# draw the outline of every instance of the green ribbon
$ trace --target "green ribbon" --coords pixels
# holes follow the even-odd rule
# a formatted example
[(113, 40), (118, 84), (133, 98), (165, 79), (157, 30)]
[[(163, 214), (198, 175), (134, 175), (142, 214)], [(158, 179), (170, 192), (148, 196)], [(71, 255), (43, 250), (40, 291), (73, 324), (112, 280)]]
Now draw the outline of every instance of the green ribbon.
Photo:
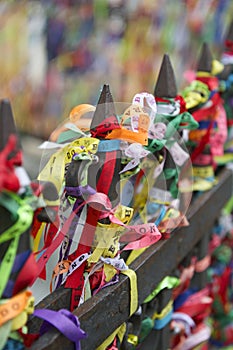
[(179, 285), (180, 283), (180, 282), (179, 278), (172, 276), (166, 276), (157, 286), (153, 291), (144, 301), (144, 303), (147, 303), (154, 299), (158, 294), (161, 291), (166, 288), (171, 289)]
[[(161, 140), (157, 139), (149, 139), (148, 141), (148, 145), (144, 148), (146, 149), (153, 153), (160, 150), (167, 145), (168, 149), (170, 145), (172, 145), (175, 141), (176, 140), (171, 140), (175, 133), (179, 130), (187, 129), (190, 130), (197, 129), (199, 125), (199, 124), (193, 117), (189, 112), (184, 112), (174, 117), (174, 116), (165, 115), (167, 116), (161, 115), (157, 115), (156, 118), (156, 123), (159, 122), (164, 122), (164, 117), (168, 121), (164, 139)], [(169, 142), (171, 142), (171, 143), (169, 146)]]
[(232, 258), (232, 251), (231, 247), (223, 244), (219, 246), (214, 250), (213, 255), (218, 261), (225, 264), (225, 265), (229, 264)]
[(189, 112), (183, 112), (183, 113), (178, 115), (175, 117), (170, 117), (173, 119), (170, 119), (169, 123), (168, 123), (165, 135), (167, 139), (171, 138), (178, 129), (185, 129), (192, 130), (198, 128), (199, 124), (193, 117)]
[(170, 184), (169, 190), (173, 197), (173, 198), (177, 198), (178, 194), (178, 179), (179, 169), (165, 168), (164, 171), (164, 175), (166, 180), (173, 180)]
[(227, 214), (231, 214), (231, 213), (233, 209), (233, 196), (232, 196), (225, 206), (223, 210), (224, 213)]
[(28, 205), (26, 201), (21, 198), (16, 194), (11, 192), (5, 191), (0, 194), (0, 205), (6, 208), (11, 214), (11, 218), (14, 219), (14, 224), (5, 231), (0, 235), (0, 244), (5, 242), (11, 240), (0, 266), (0, 277), (1, 275), (0, 284), (0, 297), (2, 296), (10, 275), (14, 262), (18, 247), (20, 236), (23, 233), (30, 227), (32, 220), (33, 216), (33, 212), (32, 208)]
[(146, 317), (142, 322), (141, 324), (141, 328), (139, 336), (139, 341), (138, 339), (139, 344), (143, 342), (148, 335), (149, 335), (152, 330), (154, 326), (154, 322), (150, 317)]

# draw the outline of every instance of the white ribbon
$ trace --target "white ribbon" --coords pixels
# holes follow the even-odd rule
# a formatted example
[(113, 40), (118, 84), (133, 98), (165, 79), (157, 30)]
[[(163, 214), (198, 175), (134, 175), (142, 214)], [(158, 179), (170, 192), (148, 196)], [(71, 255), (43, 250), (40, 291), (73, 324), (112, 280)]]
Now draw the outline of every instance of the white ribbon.
[[(45, 141), (40, 145), (37, 147), (40, 149), (53, 149), (60, 148), (60, 149), (65, 147), (65, 146), (70, 144), (70, 142), (64, 143), (60, 143), (49, 141)], [(77, 137), (78, 138), (80, 137), (80, 135), (84, 137), (88, 137), (88, 135), (86, 134), (78, 128), (75, 124), (69, 122), (65, 124), (64, 123), (64, 127), (77, 133), (78, 134)], [(79, 134), (79, 137), (78, 136)]]
[(65, 143), (61, 144), (55, 142), (49, 141), (45, 141), (40, 145), (37, 147), (40, 149), (54, 149), (58, 148), (59, 149), (63, 148), (67, 145), (69, 145), (69, 143)]
[(172, 158), (176, 164), (180, 167), (190, 158), (190, 155), (185, 151), (182, 148), (178, 143), (179, 142), (175, 142), (172, 146), (168, 148), (169, 151), (172, 157)]
[[(69, 269), (66, 276), (65, 277), (66, 280), (68, 276), (72, 274), (76, 269), (77, 271), (77, 268), (81, 266), (84, 261), (85, 261), (90, 257), (91, 253), (86, 253), (82, 254), (73, 261), (72, 262), (70, 265)], [(61, 282), (64, 283), (64, 281)]]
[(221, 63), (225, 64), (223, 65), (232, 64), (233, 62), (233, 55), (230, 55), (226, 53), (225, 52), (222, 56), (221, 61)]
[(132, 169), (133, 168), (137, 166), (140, 162), (140, 159), (146, 157), (150, 152), (144, 149), (142, 145), (138, 143), (132, 143), (124, 150), (125, 156), (132, 159), (124, 168), (120, 173), (120, 174)]
[(66, 128), (78, 133), (79, 134), (80, 134), (84, 137), (85, 137), (89, 136), (80, 129), (73, 123), (67, 122), (69, 123), (67, 123), (64, 125)]
[(152, 124), (149, 129), (148, 135), (150, 139), (155, 139), (162, 140), (164, 138), (166, 131), (166, 124), (165, 124), (161, 122), (157, 122), (159, 123)]
[(174, 103), (170, 103), (160, 104), (157, 105), (157, 113), (160, 114), (172, 116), (176, 116), (176, 115), (180, 114), (180, 102), (178, 101), (174, 101)]
[(123, 258), (119, 259), (119, 257), (111, 258), (107, 257), (107, 258), (101, 256), (100, 259), (100, 260), (106, 264), (111, 265), (118, 270), (122, 271), (123, 270), (127, 270), (128, 268), (128, 267), (125, 262)]
[(157, 112), (157, 105), (155, 99), (153, 95), (146, 92), (141, 92), (143, 93), (137, 93), (133, 98), (132, 103), (135, 104), (140, 104), (141, 107), (145, 107), (146, 109), (145, 100), (150, 110), (151, 108), (151, 113), (149, 114), (150, 118), (150, 126), (153, 125), (154, 120)]
[(150, 191), (150, 198), (158, 201), (166, 203), (166, 202), (171, 203), (174, 199), (169, 191), (158, 188), (156, 187), (152, 187)]

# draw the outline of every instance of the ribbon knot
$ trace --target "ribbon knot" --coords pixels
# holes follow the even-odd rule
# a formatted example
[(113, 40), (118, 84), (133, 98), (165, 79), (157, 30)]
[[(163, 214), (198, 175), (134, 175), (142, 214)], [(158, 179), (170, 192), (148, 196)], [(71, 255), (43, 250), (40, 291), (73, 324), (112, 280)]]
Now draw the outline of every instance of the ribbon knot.
[(130, 170), (134, 168), (139, 165), (140, 161), (140, 159), (146, 157), (150, 152), (144, 149), (142, 145), (138, 143), (132, 143), (134, 144), (130, 144), (125, 150), (125, 153), (126, 157), (131, 158), (133, 158), (123, 169), (120, 173), (120, 174)]
[(77, 316), (76, 316), (67, 309), (60, 309), (59, 311), (55, 311), (46, 309), (39, 309), (34, 311), (34, 315), (38, 317), (43, 319), (44, 321), (40, 329), (40, 334), (42, 335), (47, 332), (50, 328), (52, 326), (56, 327), (59, 331), (71, 341), (74, 342), (76, 350), (81, 350), (80, 340), (85, 339), (87, 336), (85, 332), (80, 328), (80, 323)]

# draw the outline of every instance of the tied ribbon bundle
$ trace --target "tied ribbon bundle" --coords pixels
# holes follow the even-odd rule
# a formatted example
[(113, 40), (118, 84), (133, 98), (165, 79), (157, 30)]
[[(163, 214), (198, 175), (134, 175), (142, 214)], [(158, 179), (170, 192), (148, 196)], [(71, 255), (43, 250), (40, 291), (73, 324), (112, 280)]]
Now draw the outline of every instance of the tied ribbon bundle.
[(106, 350), (104, 349), (112, 350), (119, 349), (122, 347), (129, 347), (133, 349), (140, 349), (141, 346), (151, 332), (158, 331), (167, 326), (171, 321), (173, 310), (173, 299), (169, 300), (162, 309), (159, 300), (161, 293), (169, 291), (169, 294), (179, 283), (179, 279), (172, 276), (167, 276), (161, 281), (153, 292), (144, 300), (143, 304), (139, 306), (137, 310), (128, 321), (116, 329), (98, 348), (98, 350)]
[[(80, 271), (85, 267), (85, 263), (88, 257), (90, 283), (98, 285), (98, 274), (100, 277), (100, 289), (106, 277), (109, 281), (106, 282), (114, 283), (113, 278), (119, 269), (120, 264), (112, 260), (111, 264), (104, 264), (104, 271), (100, 266), (93, 277), (92, 266), (98, 262), (104, 263), (99, 261), (101, 254), (107, 255), (102, 257), (114, 258), (119, 250), (119, 234), (122, 230), (116, 230), (117, 226), (125, 227), (132, 215), (132, 209), (128, 209), (120, 206), (117, 211), (121, 214), (111, 224), (108, 218), (101, 217), (101, 211), (94, 208), (89, 204), (93, 202), (87, 197), (92, 193), (93, 196), (96, 192), (97, 199), (111, 184), (111, 177), (105, 175), (114, 170), (114, 163), (110, 168), (109, 166), (113, 152), (119, 151), (119, 142), (101, 142), (98, 156), (99, 158), (103, 152), (108, 160), (103, 164), (106, 174), (102, 171), (97, 184), (97, 188), (94, 189), (87, 184), (88, 174), (88, 167), (82, 168), (82, 177), (84, 181), (77, 180), (80, 186), (65, 186), (61, 197), (64, 201), (60, 206), (59, 216), (61, 220), (61, 229), (53, 243), (46, 251), (47, 257), (62, 243), (59, 255), (60, 260), (54, 270), (53, 279), (60, 280), (55, 282), (55, 286), (65, 283), (66, 287), (74, 287), (77, 280), (78, 272), (81, 280), (83, 277), (83, 270), (80, 276)], [(73, 154), (73, 162), (80, 163), (76, 165), (78, 166), (83, 163), (84, 158), (79, 156), (85, 148), (85, 153), (89, 156), (93, 153), (93, 149), (86, 150), (86, 146), (68, 153)], [(147, 245), (157, 241), (160, 237), (159, 231), (155, 230), (156, 238), (153, 238), (153, 229), (142, 227), (144, 235), (148, 235), (152, 233), (152, 239), (146, 241), (141, 240), (142, 246)], [(98, 126), (91, 130), (93, 135), (97, 135), (97, 131), (101, 132), (99, 138), (103, 137), (103, 132), (109, 132), (109, 117), (101, 127)], [(100, 235), (100, 242), (97, 242), (92, 258), (89, 254), (94, 236), (96, 230), (95, 242)], [(85, 138), (86, 142), (98, 144), (99, 140), (89, 135)], [(38, 261), (39, 269), (43, 268), (46, 257), (42, 254)], [(101, 235), (105, 227), (109, 233), (109, 237), (106, 237), (106, 243)], [(46, 167), (38, 179), (45, 179), (47, 170)], [(83, 195), (86, 187), (87, 201), (83, 201)], [(82, 288), (79, 297), (75, 296), (73, 302), (77, 302), (78, 298), (82, 297)], [(98, 223), (98, 218), (103, 221), (107, 220), (108, 224), (104, 224)], [(71, 176), (70, 172), (65, 180), (67, 184)], [(79, 224), (84, 220), (86, 224), (84, 228)], [(134, 232), (137, 238), (143, 235)], [(66, 272), (65, 280), (60, 276)], [(116, 121), (113, 123), (113, 130), (115, 130)], [(80, 280), (81, 286), (84, 286), (84, 281)], [(82, 142), (83, 138), (74, 142)], [(130, 236), (124, 235), (125, 240)], [(69, 220), (69, 225), (65, 223)], [(104, 250), (109, 251), (104, 254)], [(118, 265), (118, 270), (114, 268)], [(107, 124), (107, 130), (104, 128)], [(60, 184), (64, 181), (61, 179)], [(85, 284), (89, 283), (88, 279)], [(52, 161), (53, 165), (56, 162)], [(79, 244), (74, 248), (77, 243)]]
[[(188, 128), (195, 128), (197, 124), (189, 113), (185, 112), (181, 96), (176, 102), (176, 113), (168, 111), (157, 116), (156, 103), (154, 96), (147, 93), (138, 94), (134, 97), (132, 105), (125, 109), (121, 115), (116, 115), (111, 100), (106, 101), (107, 88), (104, 86), (92, 120), (90, 130), (80, 131), (77, 126), (71, 123), (66, 123), (66, 129), (60, 131), (57, 141), (47, 142), (42, 147), (56, 150), (40, 173), (38, 179), (43, 182), (53, 182), (59, 194), (57, 205), (57, 222), (39, 223), (37, 232), (33, 226), (34, 246), (38, 248), (36, 252), (39, 278), (43, 278), (46, 284), (49, 278), (47, 265), (53, 255), (57, 260), (53, 266), (53, 271), (49, 285), (51, 292), (62, 285), (72, 289), (71, 311), (104, 287), (117, 282), (120, 273), (128, 274), (133, 286), (135, 279), (134, 272), (129, 269), (128, 265), (149, 246), (157, 242), (163, 235), (164, 237), (179, 225), (189, 225), (183, 213), (179, 211), (179, 203), (177, 199), (180, 183), (180, 170), (188, 159), (188, 153), (179, 145), (180, 139), (176, 140), (176, 132)], [(168, 151), (175, 159), (175, 169), (165, 169), (166, 179), (174, 178), (174, 185), (166, 191), (156, 188), (157, 179), (162, 176)], [(137, 291), (131, 288), (131, 313), (136, 310), (137, 298)], [(121, 253), (129, 251), (126, 263), (122, 258)], [(37, 277), (33, 286), (36, 290)], [(150, 107), (146, 107), (146, 101)]]
[(179, 284), (176, 285), (172, 292), (173, 306), (173, 313), (171, 318), (170, 327), (171, 333), (170, 348), (174, 350), (181, 350), (198, 348), (203, 349), (207, 349), (211, 335), (211, 327), (209, 323), (209, 316), (210, 318), (213, 303), (213, 299), (211, 291), (211, 287), (208, 282), (203, 289), (199, 279), (200, 273), (206, 272), (210, 265), (211, 260), (209, 252), (201, 259), (196, 256), (196, 253), (200, 254), (195, 248), (181, 263), (178, 267), (179, 275)]
[[(0, 273), (1, 277), (0, 288), (0, 349), (11, 347), (23, 349), (25, 344), (25, 337), (34, 338), (29, 336), (26, 325), (29, 315), (33, 313), (34, 309), (34, 298), (31, 291), (29, 290), (29, 286), (37, 272), (36, 264), (31, 250), (29, 233), (33, 215), (33, 210), (32, 203), (36, 200), (33, 195), (30, 186), (30, 182), (25, 171), (22, 166), (22, 151), (18, 149), (18, 143), (15, 131), (11, 131), (5, 145), (0, 152), (1, 166), (0, 173), (0, 214), (1, 218), (0, 237)], [(8, 114), (9, 124), (14, 121), (12, 115)], [(1, 119), (4, 116), (0, 115)]]
[[(191, 187), (182, 188), (182, 180), (183, 176), (182, 171), (189, 168), (189, 156), (179, 136), (180, 130), (196, 128), (197, 124), (189, 113), (185, 111), (182, 98), (166, 100), (157, 98), (153, 100), (155, 104), (152, 104), (151, 96), (144, 93), (135, 95), (133, 102), (140, 101), (144, 107), (144, 98), (149, 106), (153, 106), (148, 133), (148, 145), (144, 147), (148, 154), (141, 162), (141, 170), (128, 180), (125, 180), (126, 191), (132, 182), (134, 183), (134, 194), (132, 194), (132, 206), (136, 209), (135, 214), (135, 218), (139, 217), (143, 222), (150, 220), (156, 223), (164, 238), (176, 227), (188, 224), (183, 213), (178, 211), (179, 193), (184, 190), (188, 193)], [(165, 182), (165, 188), (161, 189), (157, 184), (161, 181)], [(169, 165), (169, 159), (173, 162)], [(138, 154), (143, 153), (138, 151)], [(188, 172), (186, 170), (186, 177)]]
[[(233, 241), (232, 237), (233, 219), (232, 214), (233, 202), (231, 198), (223, 209), (221, 214), (212, 230), (212, 234), (209, 243), (207, 254), (204, 258), (198, 261), (196, 257), (192, 256), (189, 260), (189, 264), (185, 263), (186, 267), (180, 266), (180, 284), (173, 289), (174, 307), (174, 312), (172, 317), (171, 328), (173, 332), (172, 343), (171, 349), (184, 349), (193, 348), (201, 343), (204, 348), (209, 346), (219, 348), (227, 348), (232, 346), (232, 322), (233, 318), (232, 309), (232, 251)], [(200, 290), (192, 283), (192, 289), (190, 283), (195, 275), (194, 273), (207, 272), (207, 280), (206, 287)]]
[(225, 40), (225, 51), (222, 55), (221, 60), (225, 67), (224, 72), (218, 76), (219, 80), (220, 88), (220, 94), (223, 101), (224, 108), (226, 112), (227, 118), (227, 122), (228, 136), (226, 142), (224, 146), (224, 154), (215, 158), (217, 164), (224, 165), (232, 161), (232, 138), (233, 116), (232, 100), (233, 84), (233, 70), (232, 41), (232, 37), (231, 40)]
[[(193, 191), (205, 191), (210, 189), (216, 184), (217, 180), (215, 173), (218, 165), (228, 161), (230, 157), (225, 157), (225, 152), (229, 129), (228, 128), (227, 115), (221, 87), (222, 83), (218, 75), (223, 70), (223, 66), (220, 62), (213, 60), (209, 51), (208, 46), (204, 43), (202, 50), (202, 55), (200, 59), (196, 77), (182, 92), (182, 96), (186, 102), (186, 106), (194, 118), (199, 123), (198, 129), (189, 132), (188, 137), (187, 146), (190, 152), (193, 165), (194, 182)], [(211, 67), (207, 67), (207, 62), (211, 62)]]
[(209, 316), (211, 312), (211, 307), (214, 300), (210, 297), (210, 293), (208, 288), (199, 289), (197, 288), (188, 288), (180, 294), (177, 297), (174, 301), (174, 311), (172, 317), (172, 321), (170, 325), (173, 335), (171, 341), (171, 348), (175, 350), (180, 349), (191, 349), (200, 346), (204, 348), (208, 344), (211, 332), (211, 329), (207, 322)]
[[(232, 200), (231, 198), (224, 208), (213, 229), (206, 256), (199, 261), (194, 255), (189, 260), (189, 264), (185, 263), (186, 267), (180, 266), (180, 284), (173, 290), (174, 306), (174, 312), (172, 318), (171, 328), (174, 334), (172, 339), (172, 349), (188, 349), (202, 344), (203, 348), (208, 347), (208, 344), (217, 348), (227, 348), (232, 345), (233, 340), (232, 335), (232, 282), (232, 229), (233, 225), (232, 214)], [(195, 274), (206, 271), (208, 277), (206, 287), (200, 290), (192, 283), (192, 289), (190, 283)]]
[[(180, 143), (180, 138), (176, 139), (177, 132), (188, 128), (193, 129), (198, 125), (189, 113), (184, 110), (184, 102), (181, 97), (176, 100), (175, 113), (165, 106), (158, 117), (155, 98), (148, 93), (136, 94), (131, 106), (117, 117), (113, 110), (108, 110), (108, 104), (103, 108), (104, 112), (100, 119), (97, 104), (92, 123), (99, 118), (97, 125), (82, 133), (75, 124), (66, 123), (66, 129), (61, 130), (57, 139), (46, 143), (42, 147), (55, 149), (55, 153), (51, 156), (39, 175), (39, 182), (53, 182), (60, 198), (52, 204), (57, 206), (56, 222), (39, 222), (35, 219), (33, 229), (35, 253), (37, 257), (38, 276), (48, 282), (50, 272), (47, 266), (52, 256), (56, 256), (57, 261), (53, 266), (53, 271), (49, 285), (51, 292), (62, 285), (73, 290), (70, 307), (71, 311), (104, 287), (118, 282), (120, 272), (126, 274), (130, 280), (130, 316), (137, 310), (137, 283), (136, 274), (127, 266), (148, 247), (157, 242), (161, 237), (168, 238), (167, 234), (180, 225), (188, 225), (183, 212), (179, 212), (179, 201), (176, 196), (180, 186), (180, 177), (181, 169), (188, 159), (188, 155)], [(165, 169), (166, 179), (175, 178), (174, 185), (167, 190), (161, 189), (155, 185)], [(175, 159), (175, 168), (163, 169), (169, 152)], [(115, 341), (116, 337), (122, 338), (123, 326), (110, 339)], [(147, 197), (144, 207), (138, 195)], [(122, 257), (123, 252), (129, 252), (126, 263)], [(38, 278), (34, 278), (33, 287), (36, 291)], [(150, 106), (151, 110), (144, 106), (146, 101)], [(118, 183), (120, 192), (115, 190)], [(105, 116), (104, 121), (99, 120)], [(147, 189), (147, 179), (149, 184)]]
[(211, 331), (210, 344), (219, 348), (231, 346), (233, 342), (233, 338), (232, 334), (233, 328), (232, 297), (233, 293), (232, 286), (232, 268), (233, 258), (232, 254), (233, 240), (233, 231), (232, 200), (231, 198), (224, 208), (213, 229), (211, 239), (209, 246), (209, 251), (211, 255), (211, 263), (208, 269), (208, 282), (209, 280), (211, 294), (213, 301), (210, 318)]
[[(85, 333), (81, 329), (77, 318), (67, 310), (61, 310), (57, 313), (50, 310), (38, 310), (34, 313), (34, 297), (30, 287), (39, 272), (34, 255), (32, 251), (30, 235), (33, 231), (31, 227), (35, 219), (35, 213), (41, 212), (41, 203), (40, 194), (44, 191), (46, 201), (43, 205), (53, 202), (53, 195), (45, 192), (52, 192), (55, 188), (49, 183), (44, 183), (41, 187), (36, 183), (30, 183), (30, 179), (22, 166), (22, 151), (18, 149), (18, 142), (15, 130), (7, 130), (10, 136), (4, 135), (6, 143), (0, 152), (1, 165), (0, 202), (0, 214), (1, 218), (0, 237), (0, 273), (1, 277), (0, 288), (0, 349), (24, 349), (31, 346), (34, 341), (41, 335), (39, 334), (29, 334), (27, 324), (29, 315), (34, 314), (51, 323), (67, 336), (70, 340), (76, 344), (76, 350), (80, 349), (80, 340), (86, 337)], [(8, 117), (9, 127), (13, 129), (13, 118), (8, 105), (4, 106), (3, 111), (0, 118)], [(44, 321), (43, 328), (43, 333), (48, 329), (47, 325)], [(63, 318), (63, 327), (60, 323), (61, 318)], [(46, 320), (49, 315), (50, 320)], [(69, 330), (67, 333), (67, 326)]]

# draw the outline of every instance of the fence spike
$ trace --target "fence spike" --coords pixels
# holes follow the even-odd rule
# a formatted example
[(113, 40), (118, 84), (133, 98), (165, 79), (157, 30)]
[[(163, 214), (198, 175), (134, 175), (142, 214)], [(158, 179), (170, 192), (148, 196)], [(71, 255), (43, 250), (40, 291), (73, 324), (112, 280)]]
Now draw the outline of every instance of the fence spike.
[(165, 98), (165, 97), (169, 98), (173, 98), (177, 96), (177, 88), (175, 76), (173, 68), (168, 54), (164, 54), (162, 62), (160, 69), (157, 81), (154, 91), (154, 96), (157, 97)]
[(202, 46), (201, 51), (198, 62), (197, 67), (197, 71), (199, 71), (211, 73), (212, 69), (212, 63), (213, 59), (209, 46), (205, 41)]

